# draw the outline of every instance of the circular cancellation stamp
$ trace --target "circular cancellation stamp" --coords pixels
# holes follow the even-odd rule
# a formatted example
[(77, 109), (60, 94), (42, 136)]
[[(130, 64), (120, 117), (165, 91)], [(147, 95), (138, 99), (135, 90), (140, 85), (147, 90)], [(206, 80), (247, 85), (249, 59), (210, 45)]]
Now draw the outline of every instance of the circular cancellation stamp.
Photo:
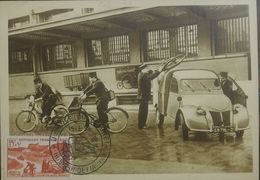
[(90, 124), (87, 130), (79, 134), (70, 134), (67, 129), (74, 125), (71, 122), (62, 127), (56, 127), (53, 129), (49, 138), (49, 147), (51, 155), (53, 159), (57, 164), (61, 168), (66, 171), (72, 174), (78, 175), (82, 175), (91, 173), (95, 171), (101, 167), (107, 160), (110, 154), (111, 145), (111, 141), (109, 133), (106, 129), (101, 128), (97, 128)]

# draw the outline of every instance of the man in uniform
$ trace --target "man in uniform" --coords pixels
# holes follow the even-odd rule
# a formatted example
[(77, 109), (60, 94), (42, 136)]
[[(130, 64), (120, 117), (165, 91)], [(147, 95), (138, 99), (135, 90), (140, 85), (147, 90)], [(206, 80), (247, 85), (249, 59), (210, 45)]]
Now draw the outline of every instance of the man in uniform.
[(99, 119), (99, 122), (96, 122), (96, 126), (103, 125), (105, 125), (108, 121), (108, 117), (106, 113), (104, 112), (107, 110), (108, 106), (109, 99), (107, 91), (103, 82), (99, 79), (98, 78), (96, 72), (90, 72), (89, 75), (90, 85), (85, 89), (83, 93), (80, 97), (80, 100), (84, 99), (84, 98), (89, 96), (93, 94), (95, 94), (95, 95), (97, 99), (96, 103), (97, 107), (97, 111)]
[(42, 100), (43, 100), (42, 107), (42, 114), (40, 118), (44, 118), (42, 119), (45, 124), (46, 120), (48, 125), (49, 124), (51, 123), (50, 119), (51, 120), (50, 116), (51, 114), (52, 108), (56, 103), (58, 98), (57, 97), (55, 93), (52, 89), (48, 84), (42, 82), (42, 80), (38, 77), (37, 76), (34, 80), (34, 83), (36, 87), (36, 92), (35, 101)]
[(228, 73), (226, 72), (220, 72), (221, 79), (220, 80), (222, 89), (224, 94), (231, 100), (232, 104), (233, 104), (234, 99), (233, 96), (233, 89), (232, 91), (233, 85), (232, 81), (228, 79)]
[(148, 103), (150, 99), (151, 93), (151, 81), (157, 77), (160, 73), (161, 72), (163, 67), (160, 67), (159, 70), (157, 70), (153, 71), (148, 68), (146, 64), (144, 64), (139, 67), (138, 82), (138, 98), (140, 101), (138, 117), (138, 128), (140, 129), (147, 128), (146, 124), (148, 112)]

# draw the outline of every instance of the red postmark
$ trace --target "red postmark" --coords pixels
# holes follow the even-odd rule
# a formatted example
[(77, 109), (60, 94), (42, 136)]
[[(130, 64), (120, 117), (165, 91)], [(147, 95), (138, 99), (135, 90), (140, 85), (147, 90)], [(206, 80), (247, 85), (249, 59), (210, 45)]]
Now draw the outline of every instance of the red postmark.
[(27, 177), (58, 176), (69, 176), (69, 174), (59, 167), (52, 158), (49, 149), (49, 137), (14, 137), (12, 138), (8, 138), (7, 142), (8, 152), (8, 162), (7, 166), (8, 172), (8, 177)]

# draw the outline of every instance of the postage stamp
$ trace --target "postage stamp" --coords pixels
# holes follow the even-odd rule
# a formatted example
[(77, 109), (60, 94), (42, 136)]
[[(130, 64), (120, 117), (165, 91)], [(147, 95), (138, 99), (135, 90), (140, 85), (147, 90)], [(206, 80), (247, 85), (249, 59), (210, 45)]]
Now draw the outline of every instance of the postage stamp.
[(69, 173), (79, 175), (89, 174), (99, 169), (107, 160), (110, 154), (111, 142), (109, 132), (102, 128), (97, 128), (92, 125), (89, 125), (88, 129), (81, 133), (72, 135), (68, 130), (73, 122), (67, 124), (61, 128), (54, 128), (49, 138), (49, 147), (51, 155), (53, 159), (60, 168)]
[(47, 176), (45, 177), (54, 176), (69, 176), (69, 174), (59, 167), (52, 158), (49, 149), (48, 142), (48, 137), (31, 137), (25, 136), (27, 137), (12, 137), (7, 139), (8, 155), (7, 173), (8, 177), (38, 177)]

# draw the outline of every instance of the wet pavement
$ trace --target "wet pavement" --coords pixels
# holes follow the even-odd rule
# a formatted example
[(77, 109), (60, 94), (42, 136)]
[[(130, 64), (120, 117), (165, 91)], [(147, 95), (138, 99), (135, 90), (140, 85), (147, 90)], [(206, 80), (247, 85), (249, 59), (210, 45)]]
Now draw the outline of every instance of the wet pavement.
[[(231, 136), (227, 136), (225, 142), (220, 142), (217, 135), (202, 133), (191, 133), (189, 141), (183, 141), (180, 130), (178, 131), (174, 130), (173, 125), (170, 120), (166, 121), (164, 128), (160, 131), (156, 126), (153, 114), (150, 114), (148, 125), (149, 129), (139, 130), (137, 128), (136, 114), (131, 114), (128, 128), (120, 134), (112, 134), (111, 136), (112, 146), (110, 158), (112, 158), (127, 160), (127, 159), (136, 160), (152, 161), (178, 163), (180, 166), (185, 165), (186, 169), (181, 169), (177, 172), (194, 172), (194, 168), (199, 172), (205, 172), (204, 168), (208, 168), (208, 172), (252, 172), (252, 148), (250, 130), (245, 132), (243, 139), (235, 139)], [(151, 167), (150, 171), (144, 173), (150, 173), (156, 170)], [(168, 173), (172, 171), (176, 173), (176, 170), (171, 168)]]
[[(226, 172), (252, 172), (252, 143), (251, 130), (246, 130), (243, 139), (235, 139), (231, 136), (228, 135), (225, 142), (220, 142), (218, 136), (213, 134), (199, 133), (191, 133), (189, 141), (183, 141), (180, 130), (178, 131), (174, 130), (173, 124), (170, 120), (166, 120), (163, 130), (158, 129), (155, 122), (155, 116), (154, 112), (149, 113), (148, 129), (139, 130), (137, 127), (137, 113), (131, 111), (127, 128), (123, 132), (116, 134), (111, 134), (111, 151), (110, 156), (106, 163), (94, 173), (118, 174), (141, 173), (184, 173), (195, 172), (199, 173)], [(38, 126), (34, 132), (23, 134), (15, 127), (14, 118), (11, 116), (10, 130), (13, 135), (49, 135), (51, 128), (47, 129), (42, 126)]]

